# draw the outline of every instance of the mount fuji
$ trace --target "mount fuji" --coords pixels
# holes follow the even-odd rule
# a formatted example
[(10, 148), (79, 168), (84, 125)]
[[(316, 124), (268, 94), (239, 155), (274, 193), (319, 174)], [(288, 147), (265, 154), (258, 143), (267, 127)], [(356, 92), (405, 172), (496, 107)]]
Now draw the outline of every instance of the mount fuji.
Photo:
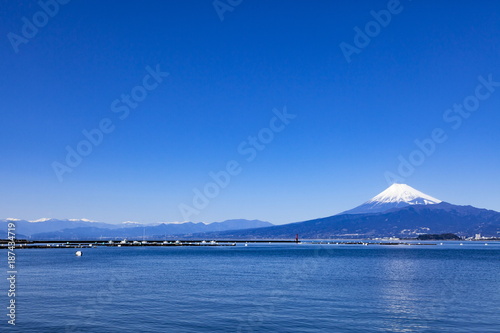
[(338, 215), (345, 214), (360, 214), (384, 212), (385, 211), (396, 208), (402, 208), (411, 205), (429, 205), (442, 203), (442, 201), (421, 192), (405, 184), (396, 184), (391, 185), (391, 186), (368, 201), (359, 206), (341, 213)]
[(405, 184), (394, 184), (368, 201), (354, 208), (332, 216), (305, 221), (256, 229), (236, 230), (205, 234), (208, 238), (222, 238), (231, 239), (235, 238), (256, 239), (293, 239), (297, 233), (304, 239), (366, 238), (387, 237), (413, 238), (423, 234), (437, 234), (452, 233), (462, 236), (472, 236), (479, 234), (489, 237), (498, 237), (500, 233), (500, 212), (468, 206), (455, 205), (445, 202), (423, 193)]

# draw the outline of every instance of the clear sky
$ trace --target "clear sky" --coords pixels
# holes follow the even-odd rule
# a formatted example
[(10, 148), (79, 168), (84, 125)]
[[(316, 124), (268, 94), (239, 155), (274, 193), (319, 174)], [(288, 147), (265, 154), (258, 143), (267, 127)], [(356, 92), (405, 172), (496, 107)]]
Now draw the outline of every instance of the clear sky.
[[(259, 219), (281, 224), (332, 215), (360, 204), (388, 187), (387, 171), (424, 193), (448, 202), (500, 210), (500, 86), (500, 35), (500, 5), (494, 1), (324, 1), (220, 0), (214, 8), (213, 0), (141, 1), (60, 1), (56, 7), (50, 0), (44, 11), (37, 1), (2, 1), (1, 17), (0, 181), (1, 189), (0, 218), (86, 218), (106, 222), (219, 221), (235, 218)], [(220, 174), (218, 184), (213, 181), (210, 172)], [(453, 107), (468, 102), (467, 110)], [(428, 144), (420, 149), (415, 139)], [(83, 132), (93, 133), (92, 142)]]

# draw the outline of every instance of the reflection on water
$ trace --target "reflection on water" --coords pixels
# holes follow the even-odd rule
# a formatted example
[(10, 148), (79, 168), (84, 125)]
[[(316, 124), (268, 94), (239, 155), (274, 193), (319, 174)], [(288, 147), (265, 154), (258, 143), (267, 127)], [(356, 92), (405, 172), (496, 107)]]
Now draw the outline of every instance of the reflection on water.
[(385, 314), (383, 318), (384, 329), (390, 332), (412, 332), (416, 330), (424, 330), (429, 328), (426, 321), (421, 318), (426, 315), (427, 311), (425, 304), (425, 300), (427, 292), (421, 282), (420, 277), (421, 273), (425, 268), (424, 263), (420, 260), (410, 260), (406, 258), (394, 257), (388, 257), (377, 263), (377, 267), (385, 277), (382, 283), (378, 283), (379, 291), (376, 296), (380, 297), (382, 309)]

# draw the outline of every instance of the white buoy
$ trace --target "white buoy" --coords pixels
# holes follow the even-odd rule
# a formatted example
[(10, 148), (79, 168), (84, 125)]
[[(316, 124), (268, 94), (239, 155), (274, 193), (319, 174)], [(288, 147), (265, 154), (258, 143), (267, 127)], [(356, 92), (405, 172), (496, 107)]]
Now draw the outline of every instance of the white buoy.
[(75, 254), (77, 256), (82, 256), (82, 252), (80, 251), (76, 251)]

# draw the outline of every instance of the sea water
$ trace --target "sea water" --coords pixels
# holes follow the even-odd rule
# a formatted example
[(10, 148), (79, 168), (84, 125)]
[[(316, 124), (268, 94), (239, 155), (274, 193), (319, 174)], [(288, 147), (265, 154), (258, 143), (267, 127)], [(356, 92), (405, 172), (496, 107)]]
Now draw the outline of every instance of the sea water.
[[(500, 244), (477, 242), (445, 242), (444, 245), (394, 245), (388, 246), (372, 245), (252, 244), (227, 247), (107, 247), (84, 249), (81, 257), (75, 256), (75, 249), (17, 249), (16, 312), (16, 326), (8, 325), (8, 281), (4, 278), (0, 283), (2, 318), (0, 332), (308, 332), (500, 332)], [(5, 262), (1, 267), (7, 277), (7, 252), (3, 250)]]

